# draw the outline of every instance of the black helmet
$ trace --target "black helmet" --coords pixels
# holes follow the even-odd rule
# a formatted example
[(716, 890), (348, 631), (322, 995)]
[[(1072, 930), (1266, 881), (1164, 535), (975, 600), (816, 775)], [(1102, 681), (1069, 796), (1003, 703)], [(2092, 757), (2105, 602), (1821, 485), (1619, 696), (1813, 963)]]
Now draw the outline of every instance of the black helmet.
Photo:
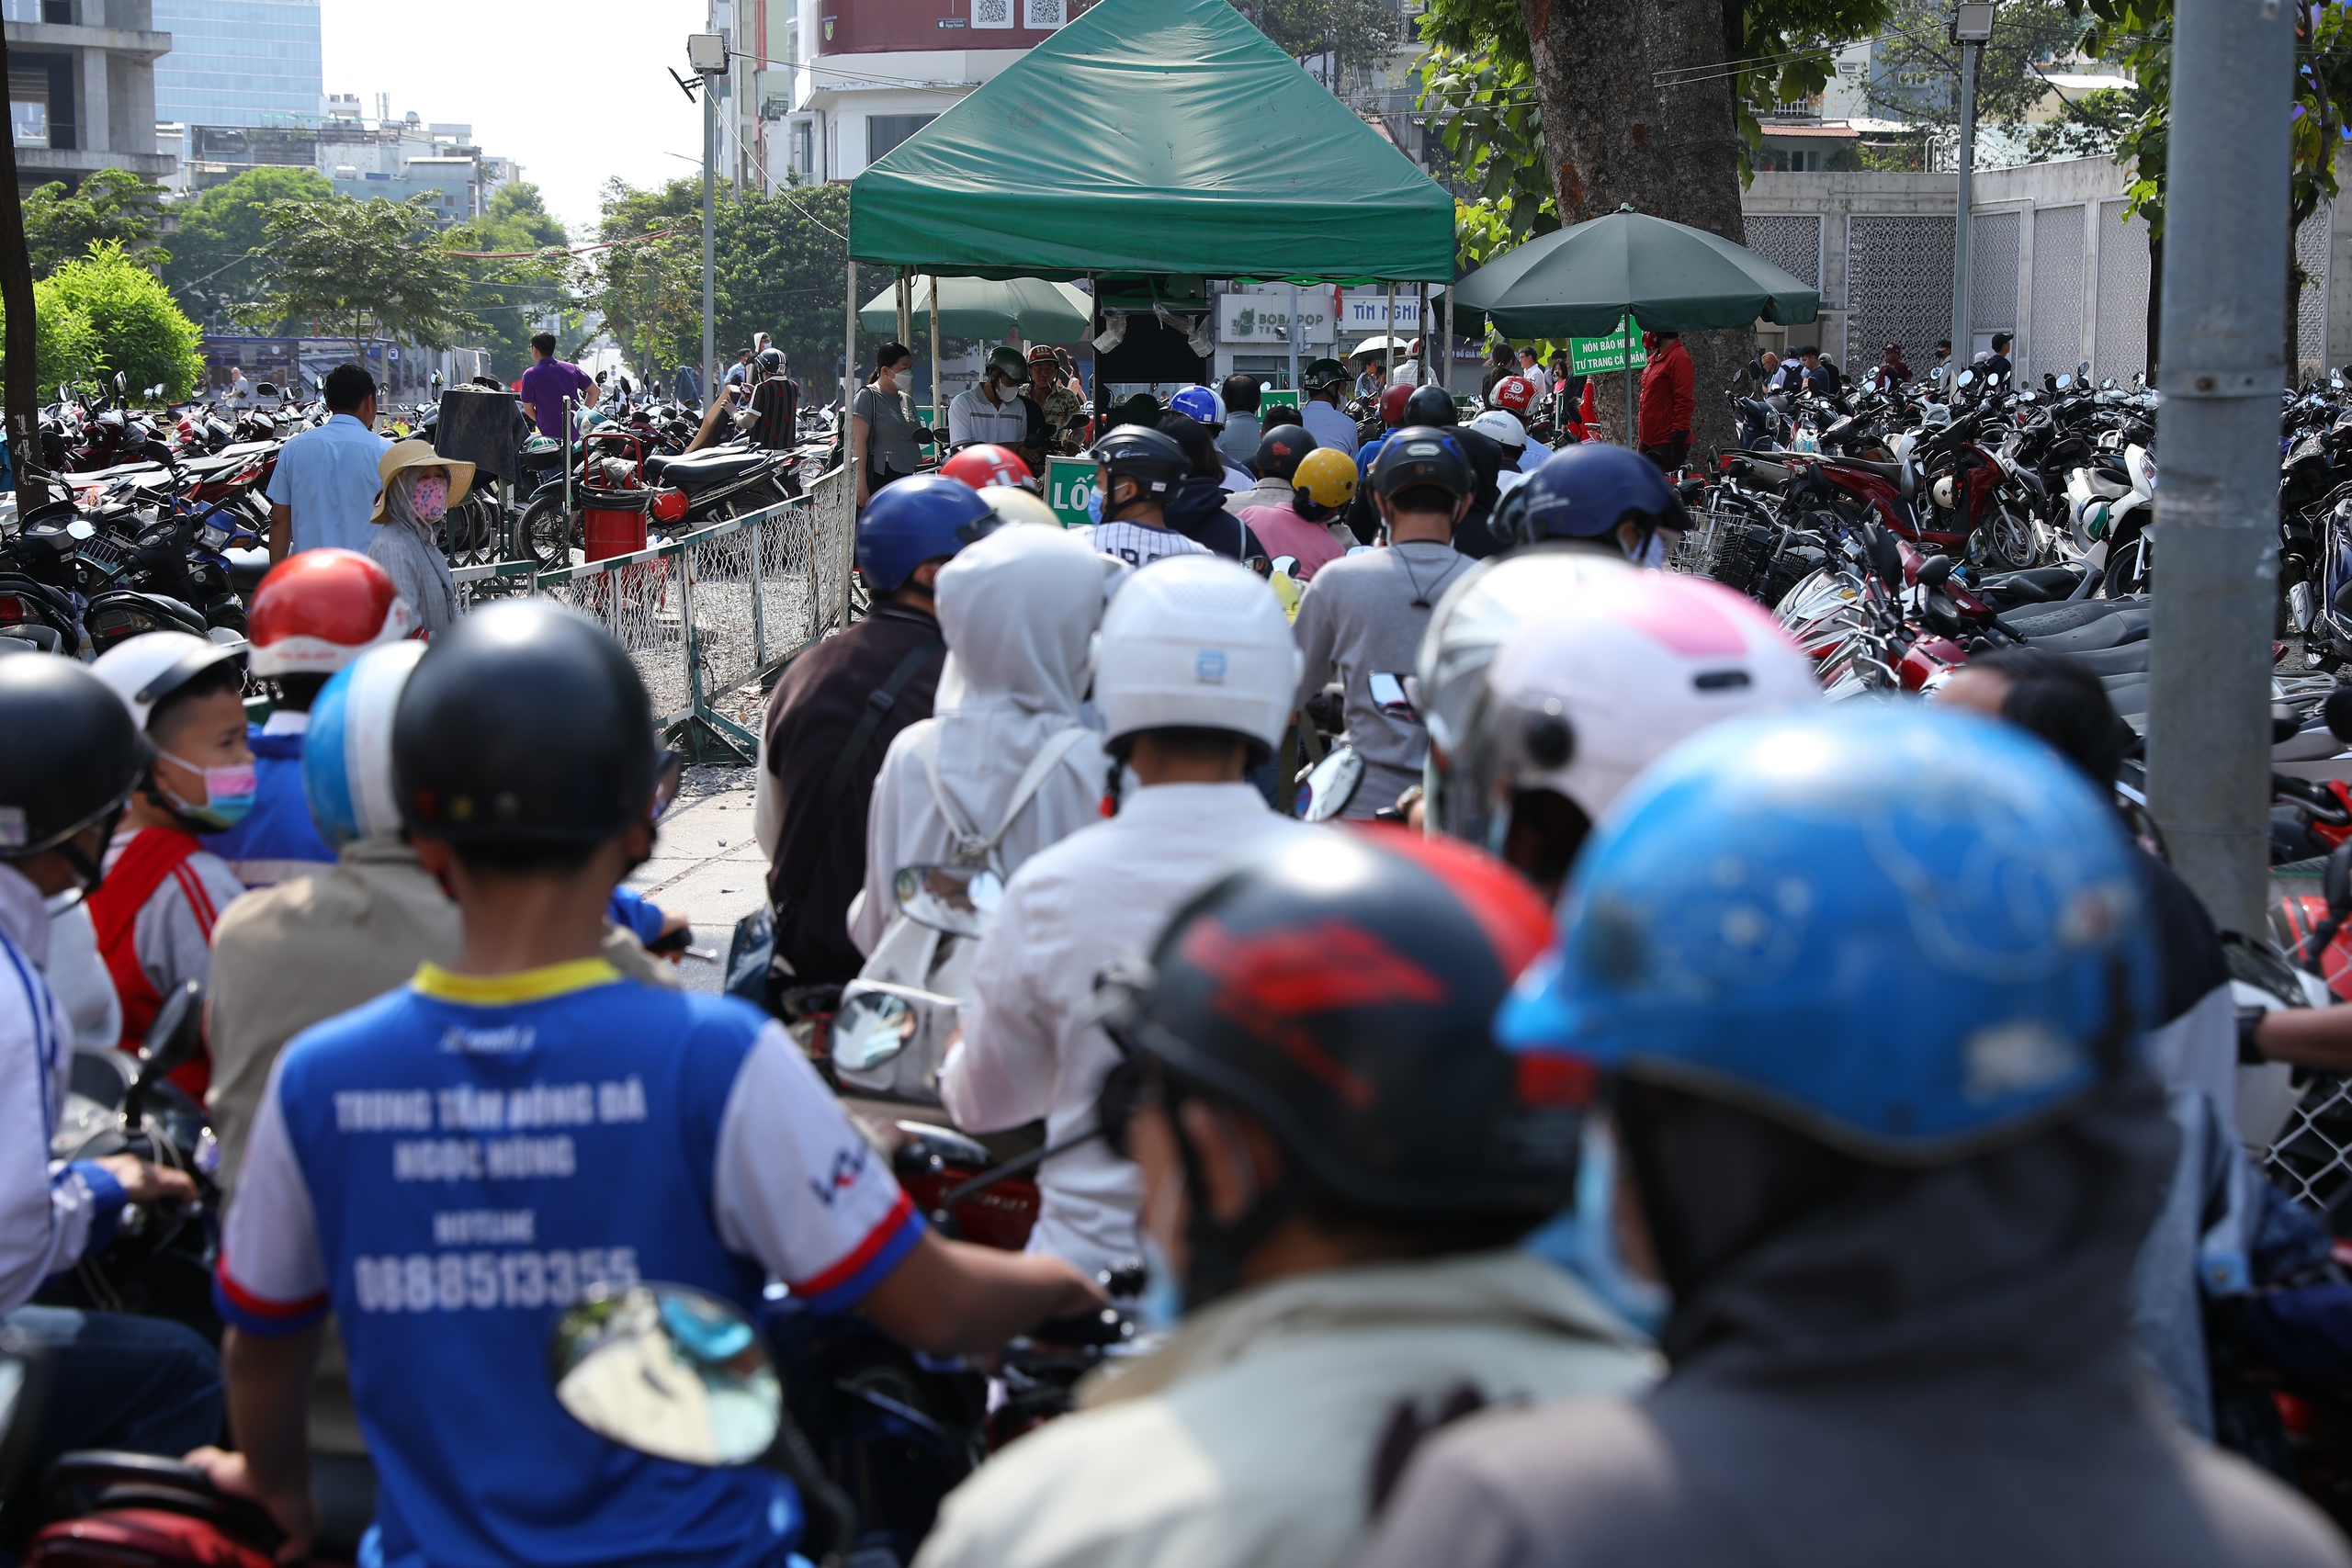
[[(0, 860), (20, 860), (53, 848), (120, 808), (148, 768), (153, 750), (114, 691), (77, 661), (37, 654), (0, 656), (0, 731), (11, 739), (0, 751)], [(81, 867), (86, 884), (96, 886), (96, 867)]]
[(1260, 442), (1251, 467), (1260, 477), (1291, 480), (1301, 460), (1320, 445), (1301, 424), (1283, 424), (1265, 430)]
[(1178, 442), (1161, 431), (1141, 425), (1123, 424), (1115, 426), (1093, 445), (1088, 455), (1110, 475), (1136, 479), (1142, 486), (1140, 500), (1171, 496), (1189, 469), (1189, 462)]
[(1407, 1224), (1498, 1221), (1512, 1231), (1555, 1213), (1572, 1197), (1587, 1083), (1527, 1072), (1494, 1041), (1489, 1024), (1516, 976), (1544, 947), (1552, 921), (1535, 893), (1498, 861), (1448, 840), (1335, 832), (1291, 846), (1217, 882), (1178, 912), (1105, 1021), (1114, 1039), (1170, 1100), (1204, 1094), (1250, 1111), (1281, 1142), (1290, 1170), (1247, 1214), (1227, 1225), (1211, 1218), (1200, 1192), (1193, 1193), (1188, 1297), (1196, 1303), (1232, 1288), (1249, 1251), (1301, 1202), (1319, 1200)]
[(1025, 381), (1028, 378), (1027, 361), (1019, 350), (1008, 344), (1001, 344), (991, 353), (989, 363), (989, 369), (1001, 371), (1015, 382)]
[(577, 613), (537, 601), (508, 601), (467, 615), (433, 640), (402, 690), (393, 723), (392, 759), (402, 821), (411, 833), (461, 844), (591, 844), (614, 837), (645, 817), (663, 760), (656, 747), (650, 701), (629, 656), (613, 637)]
[(1385, 499), (1410, 486), (1435, 486), (1458, 498), (1475, 493), (1476, 480), (1472, 467), (1455, 438), (1456, 431), (1411, 424), (1386, 436), (1374, 462), (1370, 477), (1375, 493)]
[(785, 360), (781, 351), (773, 347), (762, 350), (756, 360), (759, 368), (764, 376), (772, 377), (783, 374)]
[(1404, 423), (1409, 425), (1452, 426), (1458, 423), (1458, 410), (1450, 393), (1438, 385), (1430, 384), (1417, 388), (1407, 400)]
[(1345, 386), (1351, 378), (1345, 366), (1338, 359), (1326, 357), (1313, 360), (1304, 368), (1301, 378), (1304, 387), (1310, 391), (1321, 390), (1334, 385)]

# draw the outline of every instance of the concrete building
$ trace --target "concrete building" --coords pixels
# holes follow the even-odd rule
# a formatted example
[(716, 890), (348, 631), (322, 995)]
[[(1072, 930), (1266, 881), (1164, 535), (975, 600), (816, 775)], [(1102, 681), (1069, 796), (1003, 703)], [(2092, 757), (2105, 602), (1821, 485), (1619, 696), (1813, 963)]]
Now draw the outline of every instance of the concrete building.
[(171, 173), (172, 157), (156, 150), (155, 62), (174, 48), (170, 33), (157, 30), (149, 0), (0, 0), (9, 55), (8, 96), (20, 191), (58, 180), (73, 185), (100, 168), (119, 168), (153, 181)]
[(433, 195), (437, 224), (444, 228), (482, 215), (499, 187), (519, 176), (519, 168), (512, 159), (487, 155), (473, 142), (470, 125), (424, 121), (416, 115), (370, 123), (360, 118), (356, 96), (338, 95), (326, 99), (328, 113), (299, 127), (193, 126), (187, 128), (185, 187), (193, 194), (210, 189), (255, 166), (311, 167), (329, 180), (337, 193), (359, 199), (407, 200), (420, 194)]
[(172, 52), (155, 64), (156, 118), (183, 125), (248, 127), (310, 125), (321, 115), (323, 87), (320, 0), (152, 0), (155, 27), (172, 34)]

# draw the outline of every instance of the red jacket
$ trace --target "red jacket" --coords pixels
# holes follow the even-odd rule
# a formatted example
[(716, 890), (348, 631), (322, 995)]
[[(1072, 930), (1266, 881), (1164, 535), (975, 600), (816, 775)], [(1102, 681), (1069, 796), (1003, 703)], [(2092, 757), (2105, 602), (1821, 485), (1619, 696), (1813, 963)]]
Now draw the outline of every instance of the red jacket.
[(1639, 402), (1639, 442), (1647, 445), (1661, 445), (1678, 434), (1687, 435), (1692, 431), (1694, 409), (1694, 367), (1679, 338), (1667, 344), (1663, 351), (1653, 355), (1643, 375)]

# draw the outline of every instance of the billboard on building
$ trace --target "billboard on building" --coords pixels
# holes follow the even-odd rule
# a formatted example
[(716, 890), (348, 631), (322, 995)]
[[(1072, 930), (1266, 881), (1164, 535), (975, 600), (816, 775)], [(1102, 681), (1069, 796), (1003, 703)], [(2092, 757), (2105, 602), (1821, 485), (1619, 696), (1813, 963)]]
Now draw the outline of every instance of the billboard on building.
[(1026, 50), (1043, 41), (1068, 20), (1069, 0), (820, 0), (818, 54), (827, 54), (980, 49)]

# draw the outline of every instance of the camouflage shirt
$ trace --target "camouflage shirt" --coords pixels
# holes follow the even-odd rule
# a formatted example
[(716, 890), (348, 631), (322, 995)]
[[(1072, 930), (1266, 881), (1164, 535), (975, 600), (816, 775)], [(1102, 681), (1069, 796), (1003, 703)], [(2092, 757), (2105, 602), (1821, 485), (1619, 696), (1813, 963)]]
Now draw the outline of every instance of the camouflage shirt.
[(1080, 394), (1066, 385), (1058, 385), (1041, 399), (1032, 384), (1022, 389), (1023, 395), (1039, 405), (1048, 428), (1057, 435), (1078, 420), (1082, 409), (1083, 400)]

